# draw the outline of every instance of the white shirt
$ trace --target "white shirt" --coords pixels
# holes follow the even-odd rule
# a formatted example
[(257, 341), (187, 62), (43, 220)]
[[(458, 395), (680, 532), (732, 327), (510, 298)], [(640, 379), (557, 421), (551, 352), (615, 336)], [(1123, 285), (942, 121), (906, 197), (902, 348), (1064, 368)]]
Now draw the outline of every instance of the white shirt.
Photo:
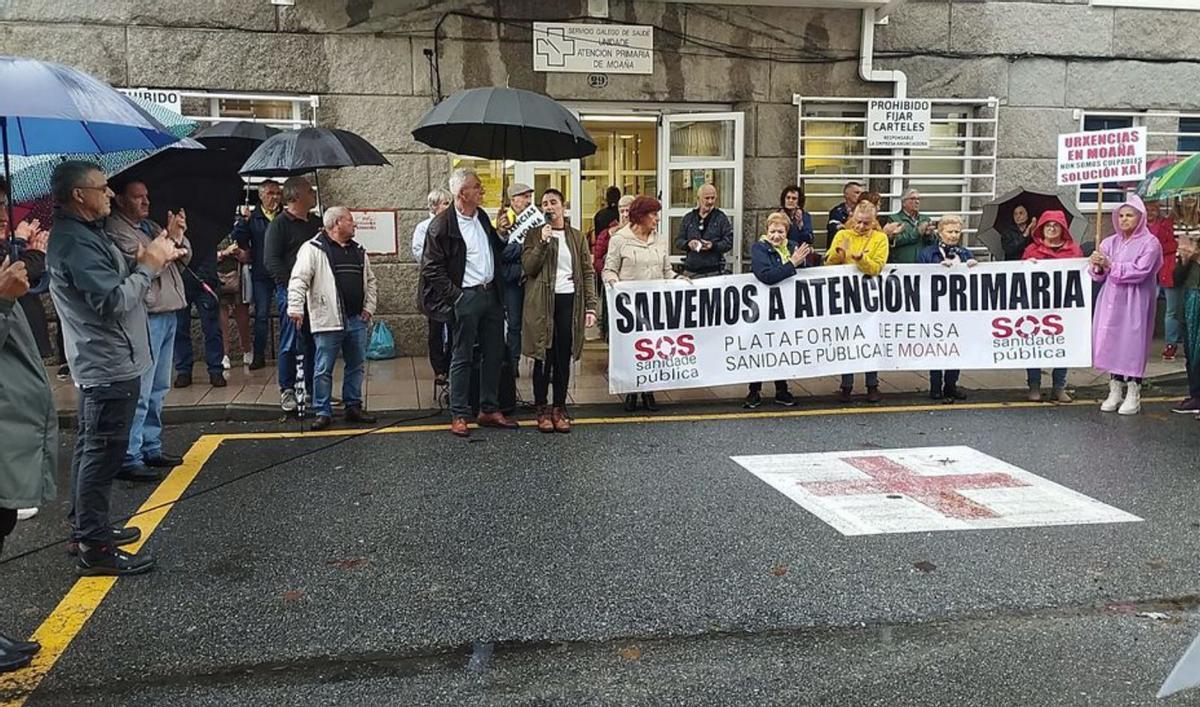
[(435, 216), (431, 215), (421, 222), (415, 227), (412, 238), (411, 247), (411, 251), (414, 259), (417, 263), (421, 263), (428, 228)]
[(565, 238), (565, 230), (552, 230), (552, 237), (558, 242), (558, 251), (555, 283), (554, 290), (555, 294), (569, 294), (575, 291), (573, 280), (572, 259), (571, 253)]
[(477, 216), (465, 216), (455, 208), (455, 213), (458, 220), (458, 225), (466, 247), (466, 261), (462, 287), (466, 288), (491, 283), (494, 277), (494, 268), (493, 253), (485, 231)]

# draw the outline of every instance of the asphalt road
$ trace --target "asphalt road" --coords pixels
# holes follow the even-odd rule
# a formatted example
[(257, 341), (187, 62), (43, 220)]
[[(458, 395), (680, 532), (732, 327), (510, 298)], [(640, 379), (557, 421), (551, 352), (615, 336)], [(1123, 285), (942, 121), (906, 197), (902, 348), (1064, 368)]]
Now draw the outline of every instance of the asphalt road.
[[(1101, 414), (1092, 406), (933, 411), (579, 425), (571, 436), (486, 430), (463, 442), (442, 431), (371, 435), (333, 444), (337, 438), (225, 441), (214, 453), (188, 491), (223, 486), (177, 505), (149, 540), (160, 564), (150, 576), (120, 579), (28, 704), (532, 704), (1151, 704), (1158, 685), (1197, 630), (1200, 465), (1195, 461), (1200, 424), (1157, 405), (1133, 419)], [(730, 460), (733, 455), (967, 445), (1144, 519), (1131, 523), (855, 536), (841, 534)], [(28, 635), (45, 619), (75, 580), (59, 549), (0, 566), (3, 628)], [(19, 527), (10, 550), (18, 553), (62, 532), (58, 511)], [(170, 430), (177, 450), (201, 435), (251, 429), (209, 425)], [(117, 505), (130, 512), (145, 499), (148, 489), (120, 486)], [(236, 476), (306, 451), (296, 460), (231, 483)], [(1183, 694), (1165, 704), (1200, 704), (1200, 695)]]

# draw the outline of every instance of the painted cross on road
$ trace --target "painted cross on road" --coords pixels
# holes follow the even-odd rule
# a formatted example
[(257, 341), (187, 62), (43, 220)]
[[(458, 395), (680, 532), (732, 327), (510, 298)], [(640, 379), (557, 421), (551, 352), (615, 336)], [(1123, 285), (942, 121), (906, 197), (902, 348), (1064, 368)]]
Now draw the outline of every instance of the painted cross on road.
[(951, 518), (996, 518), (998, 514), (986, 506), (976, 502), (958, 492), (965, 489), (1008, 488), (1029, 486), (1004, 473), (964, 474), (929, 476), (918, 474), (884, 456), (844, 457), (844, 462), (866, 474), (871, 480), (853, 481), (797, 482), (816, 496), (843, 496), (859, 494), (902, 494)]
[(732, 460), (843, 534), (849, 535), (1126, 522), (1141, 521), (1135, 516), (966, 446), (748, 456), (733, 456)]

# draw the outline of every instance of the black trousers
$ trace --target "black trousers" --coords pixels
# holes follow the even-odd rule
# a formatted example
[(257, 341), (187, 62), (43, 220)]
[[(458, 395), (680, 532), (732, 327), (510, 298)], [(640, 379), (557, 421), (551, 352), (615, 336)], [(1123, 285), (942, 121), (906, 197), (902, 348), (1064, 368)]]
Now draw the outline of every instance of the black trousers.
[(71, 504), (68, 519), (72, 527), (72, 539), (96, 545), (103, 544), (111, 526), (109, 516), (112, 484), (122, 465), (128, 445), (131, 425), (140, 395), (141, 377), (128, 380), (83, 388), (79, 391), (78, 428), (71, 468)]
[(453, 335), (449, 323), (428, 319), (428, 355), (432, 370), (436, 374), (447, 375), (450, 369), (451, 359), (451, 353), (453, 349)]
[(574, 294), (556, 294), (554, 300), (553, 335), (550, 348), (546, 350), (543, 357), (535, 360), (533, 370), (533, 385), (535, 405), (546, 406), (548, 389), (553, 385), (553, 407), (564, 407), (566, 403), (572, 357), (574, 318)]
[(504, 310), (496, 289), (493, 284), (486, 289), (465, 289), (459, 301), (454, 305), (453, 340), (449, 382), (451, 414), (456, 417), (468, 417), (471, 413), (470, 397), (471, 377), (476, 343), (481, 351), (480, 377), (480, 411), (484, 413), (498, 412), (498, 389), (501, 365), (505, 357)]
[[(784, 380), (778, 380), (774, 382), (775, 390), (777, 394), (783, 392), (788, 392), (789, 389), (788, 382), (785, 378)], [(761, 392), (763, 386), (763, 382), (753, 382), (749, 384), (749, 392), (753, 393), (756, 392)]]
[(3, 558), (3, 547), (5, 538), (12, 533), (17, 521), (17, 509), (12, 509), (0, 508), (0, 558)]

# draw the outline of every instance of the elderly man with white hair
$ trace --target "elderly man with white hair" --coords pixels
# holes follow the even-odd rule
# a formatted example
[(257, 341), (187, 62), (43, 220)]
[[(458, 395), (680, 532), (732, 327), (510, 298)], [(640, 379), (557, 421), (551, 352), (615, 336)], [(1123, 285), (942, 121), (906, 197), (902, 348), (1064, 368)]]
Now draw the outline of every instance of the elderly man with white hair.
[(519, 426), (500, 411), (498, 397), (501, 364), (505, 360), (504, 313), (500, 288), (505, 285), (500, 274), (503, 243), (481, 206), (484, 190), (476, 172), (461, 167), (452, 173), (448, 184), (455, 204), (434, 218), (428, 229), (421, 267), (419, 299), (424, 313), (434, 319), (450, 323), (453, 333), (453, 349), (450, 370), (451, 433), (460, 437), (469, 437), (468, 418), (471, 412), (470, 392), (474, 352), (477, 343), (481, 353), (478, 425), (510, 429)]
[(928, 246), (937, 244), (936, 232), (930, 219), (919, 212), (921, 196), (917, 189), (911, 187), (903, 194), (901, 210), (891, 216), (889, 226), (886, 230), (891, 240), (888, 263), (916, 263), (921, 250)]
[(365, 249), (354, 240), (356, 225), (352, 214), (346, 207), (336, 206), (326, 210), (323, 216), (323, 230), (301, 247), (297, 254), (288, 285), (287, 314), (298, 329), (303, 326), (307, 310), (315, 345), (313, 409), (316, 416), (312, 430), (328, 429), (332, 421), (332, 382), (334, 365), (340, 353), (344, 363), (342, 395), (347, 421), (372, 424), (377, 420), (364, 411), (362, 392), (367, 343), (367, 328), (376, 304), (377, 292), (376, 281)]
[[(428, 317), (428, 352), (429, 360), (435, 376), (435, 384), (442, 386), (448, 385), (450, 358), (452, 347), (452, 333), (447, 322), (440, 321)], [(427, 195), (427, 205), (430, 216), (416, 225), (412, 236), (411, 251), (415, 262), (419, 265), (422, 261), (428, 229), (434, 218), (450, 207), (453, 198), (447, 189), (435, 188)]]

